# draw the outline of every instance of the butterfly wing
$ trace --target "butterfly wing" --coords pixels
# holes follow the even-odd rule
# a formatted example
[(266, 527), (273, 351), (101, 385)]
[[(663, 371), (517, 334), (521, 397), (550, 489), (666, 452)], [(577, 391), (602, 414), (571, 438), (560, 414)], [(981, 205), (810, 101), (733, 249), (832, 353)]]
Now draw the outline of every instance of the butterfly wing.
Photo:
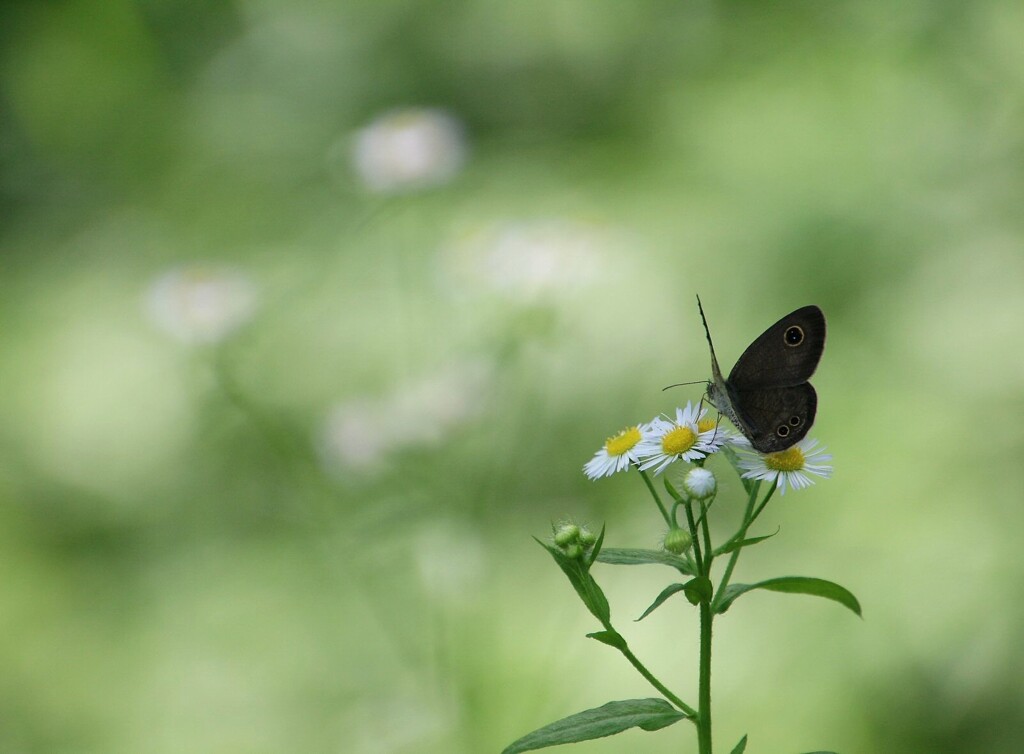
[(796, 386), (807, 382), (814, 372), (823, 352), (826, 332), (825, 318), (820, 308), (812, 304), (793, 311), (771, 326), (754, 341), (739, 358), (729, 376), (728, 382), (735, 390), (740, 391), (762, 388)]
[(739, 427), (755, 449), (763, 453), (771, 453), (786, 449), (805, 437), (814, 421), (816, 413), (817, 397), (813, 386), (806, 382), (794, 386), (730, 390), (732, 407), (741, 426)]

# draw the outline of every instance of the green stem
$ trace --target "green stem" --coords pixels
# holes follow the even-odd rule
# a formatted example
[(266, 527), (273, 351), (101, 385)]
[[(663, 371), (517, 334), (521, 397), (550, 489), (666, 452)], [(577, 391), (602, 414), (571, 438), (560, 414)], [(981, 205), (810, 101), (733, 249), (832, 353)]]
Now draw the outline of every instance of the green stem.
[(673, 521), (661, 500), (648, 475), (646, 472), (638, 468), (638, 471), (655, 501), (667, 525), (671, 528), (673, 525)]
[(711, 665), (712, 630), (713, 614), (710, 603), (703, 599), (700, 603), (700, 650), (697, 724), (698, 748), (700, 754), (712, 754), (711, 703), (711, 689), (710, 685)]
[[(711, 599), (702, 599), (699, 604), (700, 624), (700, 651), (699, 662), (697, 731), (699, 754), (712, 754), (711, 699), (711, 664), (713, 612)], [(704, 542), (705, 556), (699, 567), (699, 573), (710, 581), (714, 555), (711, 543), (709, 526), (707, 518), (707, 504), (702, 501), (700, 527)], [(694, 544), (696, 552), (699, 548), (694, 531)]]
[(684, 504), (689, 530), (693, 546), (694, 557), (697, 565), (698, 574), (706, 575), (700, 542), (690, 500), (686, 500)]
[(706, 555), (705, 570), (709, 580), (714, 554), (711, 543), (709, 526), (707, 518), (707, 513), (708, 509), (706, 503), (702, 501), (701, 504), (702, 513), (700, 521), (704, 540), (704, 551)]

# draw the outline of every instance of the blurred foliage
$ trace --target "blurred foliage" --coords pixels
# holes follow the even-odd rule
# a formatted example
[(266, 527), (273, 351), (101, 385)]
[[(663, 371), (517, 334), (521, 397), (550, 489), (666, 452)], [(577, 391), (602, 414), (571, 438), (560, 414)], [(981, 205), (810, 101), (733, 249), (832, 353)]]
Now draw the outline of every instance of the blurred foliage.
[[(693, 295), (701, 293), (723, 363), (777, 316), (813, 300), (827, 312), (831, 337), (815, 382), (821, 398), (816, 435), (835, 453), (836, 478), (775, 502), (763, 519), (783, 532), (740, 564), (744, 575), (815, 573), (848, 585), (864, 602), (864, 623), (799, 596), (754, 595), (720, 622), (715, 672), (716, 738), (725, 744), (748, 732), (752, 751), (831, 749), (843, 752), (1008, 751), (1022, 738), (1020, 555), (1024, 388), (1024, 130), (1024, 7), (1010, 0), (974, 2), (540, 2), (54, 0), (0, 5), (0, 554), (0, 751), (198, 751), (491, 752), (546, 721), (608, 701), (651, 693), (615, 656), (581, 636), (594, 627), (531, 538), (565, 515), (607, 526), (609, 546), (656, 546), (662, 531), (630, 474), (592, 485), (579, 469), (607, 435), (699, 395), (699, 386), (661, 394), (663, 384), (706, 378), (709, 366)], [(683, 604), (637, 626), (629, 643), (677, 689), (695, 681), (696, 618)], [(660, 588), (656, 575), (602, 574), (614, 610), (637, 616)], [(633, 733), (573, 751), (679, 751), (680, 738)]]

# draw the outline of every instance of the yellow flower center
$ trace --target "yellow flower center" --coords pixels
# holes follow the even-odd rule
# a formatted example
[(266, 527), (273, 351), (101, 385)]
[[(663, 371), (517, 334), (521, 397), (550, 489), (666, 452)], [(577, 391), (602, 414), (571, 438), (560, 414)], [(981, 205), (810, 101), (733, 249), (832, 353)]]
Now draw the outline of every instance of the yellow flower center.
[(696, 436), (692, 430), (684, 426), (677, 426), (663, 436), (661, 441), (663, 450), (666, 455), (674, 455), (683, 453), (692, 448), (696, 440)]
[(766, 455), (764, 459), (767, 468), (781, 472), (797, 471), (803, 469), (805, 462), (805, 457), (803, 451), (798, 447), (794, 445), (786, 450)]
[(697, 425), (698, 427), (698, 432), (702, 433), (710, 430), (716, 428), (716, 421), (712, 419), (708, 418), (704, 418), (699, 421)]
[(627, 452), (640, 442), (641, 438), (641, 434), (638, 427), (634, 426), (625, 429), (615, 436), (608, 438), (605, 444), (605, 449), (610, 456), (621, 456)]

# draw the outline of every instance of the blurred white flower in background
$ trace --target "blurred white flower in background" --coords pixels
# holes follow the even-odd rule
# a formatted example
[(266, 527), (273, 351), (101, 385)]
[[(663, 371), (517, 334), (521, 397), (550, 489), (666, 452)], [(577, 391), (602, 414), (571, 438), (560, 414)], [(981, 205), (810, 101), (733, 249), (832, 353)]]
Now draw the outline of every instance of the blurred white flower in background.
[(164, 273), (153, 282), (146, 295), (146, 308), (152, 320), (159, 328), (186, 343), (213, 343), (221, 340), (251, 319), (256, 310), (257, 292), (251, 280), (239, 271), (228, 267), (205, 265), (190, 265)]
[(402, 386), (379, 398), (361, 398), (338, 404), (330, 410), (322, 428), (319, 444), (324, 463), (333, 471), (373, 467), (385, 459), (388, 454), (398, 449), (436, 444), (456, 427), (478, 416), (483, 410), (487, 387), (494, 369), (487, 362), (466, 362), (452, 365), (442, 371)]
[(615, 243), (615, 234), (600, 225), (566, 218), (548, 218), (544, 219), (508, 221), (465, 232), (442, 250), (442, 272), (446, 284), (456, 292), (471, 291), (483, 288), (513, 299), (527, 302), (583, 286), (594, 280), (600, 273), (604, 252)]
[(366, 187), (375, 192), (394, 193), (429, 187), (444, 183), (460, 170), (466, 160), (467, 148), (464, 128), (460, 121), (450, 114), (439, 109), (409, 108), (388, 113), (376, 119), (355, 134), (352, 157), (356, 171)]
[(369, 467), (377, 464), (394, 442), (394, 428), (388, 426), (388, 418), (382, 403), (365, 399), (337, 405), (331, 409), (322, 429), (320, 444), (321, 454), (326, 464), (333, 469), (340, 467), (349, 468)]

